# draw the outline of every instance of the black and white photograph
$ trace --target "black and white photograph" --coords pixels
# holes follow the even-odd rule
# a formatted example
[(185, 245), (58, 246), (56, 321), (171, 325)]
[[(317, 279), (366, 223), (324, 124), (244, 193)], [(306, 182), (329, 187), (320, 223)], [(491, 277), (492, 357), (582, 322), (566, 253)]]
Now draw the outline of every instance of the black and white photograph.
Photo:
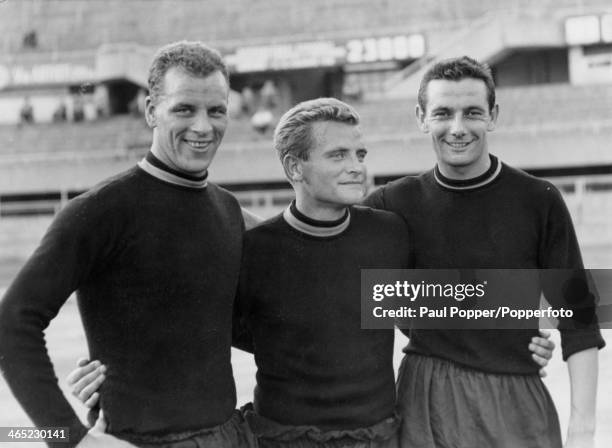
[(71, 448), (612, 448), (612, 94), (612, 3), (601, 0), (0, 0), (0, 448), (52, 447)]

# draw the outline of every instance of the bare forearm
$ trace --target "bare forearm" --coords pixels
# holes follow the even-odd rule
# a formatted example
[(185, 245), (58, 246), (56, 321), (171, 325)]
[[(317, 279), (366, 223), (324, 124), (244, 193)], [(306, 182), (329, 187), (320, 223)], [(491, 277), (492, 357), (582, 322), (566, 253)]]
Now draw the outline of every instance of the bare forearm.
[(568, 429), (568, 439), (577, 436), (593, 436), (595, 429), (595, 420), (596, 398), (598, 374), (598, 352), (597, 348), (592, 348), (575, 353), (567, 359), (570, 378), (571, 394), (571, 408), (570, 419)]

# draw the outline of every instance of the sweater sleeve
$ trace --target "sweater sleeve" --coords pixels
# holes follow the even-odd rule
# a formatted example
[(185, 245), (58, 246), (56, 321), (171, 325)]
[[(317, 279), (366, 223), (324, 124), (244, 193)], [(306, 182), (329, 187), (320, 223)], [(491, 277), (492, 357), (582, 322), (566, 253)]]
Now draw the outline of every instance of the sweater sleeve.
[(546, 188), (548, 203), (547, 213), (544, 226), (544, 237), (539, 251), (540, 255), (540, 265), (544, 270), (544, 279), (543, 284), (544, 294), (549, 302), (560, 304), (567, 308), (569, 304), (575, 309), (574, 318), (569, 321), (561, 321), (559, 327), (561, 336), (563, 359), (565, 360), (575, 353), (594, 347), (601, 348), (605, 346), (599, 327), (596, 313), (597, 293), (590, 278), (589, 272), (584, 270), (579, 247), (570, 214), (559, 191), (553, 186), (549, 184)]
[(101, 231), (98, 226), (93, 226), (85, 208), (81, 206), (78, 199), (60, 212), (42, 240), (39, 246), (12, 282), (0, 304), (0, 368), (13, 393), (33, 422), (38, 427), (67, 427), (69, 431), (69, 443), (50, 444), (64, 447), (77, 445), (87, 431), (62, 393), (45, 345), (44, 331), (70, 295), (80, 284), (92, 268), (95, 258), (99, 255), (95, 244)]

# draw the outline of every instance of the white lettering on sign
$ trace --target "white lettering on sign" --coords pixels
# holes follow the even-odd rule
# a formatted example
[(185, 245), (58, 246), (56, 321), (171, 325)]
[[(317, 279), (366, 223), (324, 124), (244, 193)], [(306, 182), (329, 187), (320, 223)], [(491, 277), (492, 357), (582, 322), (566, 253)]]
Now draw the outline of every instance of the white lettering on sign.
[(83, 65), (63, 64), (42, 64), (31, 67), (16, 66), (10, 67), (0, 66), (0, 89), (12, 85), (26, 85), (47, 84), (62, 83), (60, 84), (85, 82), (95, 80), (95, 69)]

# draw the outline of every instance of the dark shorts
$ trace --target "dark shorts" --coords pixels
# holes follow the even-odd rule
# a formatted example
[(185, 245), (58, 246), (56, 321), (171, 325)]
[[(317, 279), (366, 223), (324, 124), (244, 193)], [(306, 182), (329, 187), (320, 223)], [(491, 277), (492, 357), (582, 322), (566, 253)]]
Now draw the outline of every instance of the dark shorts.
[(255, 440), (246, 423), (242, 415), (239, 411), (235, 411), (230, 419), (223, 424), (210, 428), (194, 431), (175, 433), (157, 437), (151, 436), (129, 436), (119, 435), (119, 437), (141, 448), (252, 448), (256, 447)]
[(558, 417), (554, 404), (544, 384), (537, 374), (531, 375), (492, 374), (461, 367), (454, 363), (436, 358), (407, 353), (403, 360), (398, 376), (398, 407), (402, 420), (400, 431), (400, 446), (414, 448), (470, 448), (479, 447), (502, 448), (562, 448), (562, 443)]
[(397, 434), (398, 436), (399, 418), (389, 418), (370, 427), (347, 430), (337, 430), (323, 431), (314, 426), (296, 426), (284, 425), (264, 417), (254, 412), (252, 405), (246, 405), (242, 410), (249, 426), (257, 440), (258, 447), (263, 448), (399, 448)]

